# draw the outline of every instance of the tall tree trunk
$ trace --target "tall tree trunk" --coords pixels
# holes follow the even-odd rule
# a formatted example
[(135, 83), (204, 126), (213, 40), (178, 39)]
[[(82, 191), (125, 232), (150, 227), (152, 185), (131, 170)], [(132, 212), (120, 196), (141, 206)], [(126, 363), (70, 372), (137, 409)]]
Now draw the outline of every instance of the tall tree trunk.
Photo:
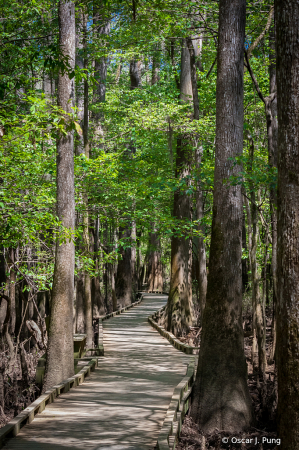
[(153, 85), (157, 83), (159, 81), (160, 77), (160, 63), (159, 58), (160, 60), (160, 54), (159, 49), (160, 47), (157, 43), (155, 46), (152, 63), (152, 75), (151, 84)]
[(132, 244), (131, 251), (131, 260), (132, 280), (132, 285), (133, 297), (135, 298), (136, 293), (138, 289), (137, 286), (137, 281), (136, 260), (136, 233), (137, 235), (136, 226), (136, 222), (134, 218), (132, 222), (131, 237)]
[(193, 418), (204, 432), (213, 432), (219, 430), (238, 432), (248, 427), (252, 419), (252, 408), (247, 383), (247, 367), (244, 354), (244, 346), (242, 322), (242, 273), (241, 266), (242, 244), (242, 205), (241, 186), (228, 185), (223, 181), (239, 173), (240, 167), (229, 160), (242, 154), (243, 140), (243, 62), (246, 4), (245, 0), (219, 0), (218, 64), (216, 100), (216, 141), (212, 229), (206, 307), (204, 311), (198, 369), (194, 390), (194, 399), (191, 412)]
[[(132, 223), (127, 225), (128, 228), (120, 227), (119, 237), (124, 238), (130, 247), (121, 250), (122, 258), (118, 264), (116, 280), (116, 297), (122, 306), (130, 304), (133, 299), (133, 294), (135, 294), (136, 280), (135, 272), (136, 258), (136, 224), (134, 220)], [(137, 61), (135, 57), (130, 63), (130, 86), (131, 90), (141, 87), (141, 61)], [(128, 147), (128, 157), (130, 157), (137, 151), (132, 140)]]
[[(165, 313), (166, 323), (167, 329), (175, 334), (180, 335), (186, 333), (193, 322), (194, 318), (192, 296), (192, 282), (191, 278), (192, 262), (192, 242), (190, 237), (184, 236), (177, 236), (174, 234), (171, 240), (171, 275), (169, 296)], [(189, 136), (180, 135), (177, 140), (176, 169), (176, 179), (185, 180), (186, 185), (183, 191), (179, 187), (174, 193), (174, 201), (173, 214), (176, 219), (190, 221), (191, 217), (191, 200), (190, 195), (186, 192), (188, 184), (188, 178), (190, 174), (192, 154)], [(192, 89), (190, 63), (190, 56), (186, 40), (184, 38), (182, 42), (181, 60), (180, 102), (188, 102), (192, 101)]]
[[(83, 43), (84, 25), (84, 14), (81, 10), (77, 15), (76, 22), (76, 36), (75, 40), (76, 48), (76, 64), (80, 70), (84, 69)], [(82, 80), (75, 85), (76, 92), (76, 106), (77, 106), (79, 122), (82, 130), (84, 126), (84, 81)], [(84, 154), (84, 139), (82, 133), (81, 135), (77, 134), (75, 138), (75, 145), (76, 155)]]
[[(197, 178), (196, 189), (196, 218), (199, 222), (199, 230), (201, 234), (197, 241), (198, 242), (197, 261), (197, 271), (198, 289), (201, 317), (202, 319), (206, 300), (207, 284), (206, 255), (204, 240), (205, 229), (202, 223), (204, 216), (204, 208), (203, 195), (200, 178), (200, 174), (203, 149), (199, 136), (195, 136), (195, 165)], [(197, 85), (197, 73), (196, 69), (197, 67), (196, 63), (200, 60), (195, 58), (200, 57), (199, 48), (189, 37), (187, 40), (190, 56), (190, 65), (193, 100), (194, 116), (194, 120), (199, 120), (200, 115), (198, 90)]]
[[(112, 304), (112, 310), (115, 311), (117, 310), (117, 300), (116, 296), (115, 279), (117, 268), (117, 264), (113, 263), (109, 263), (110, 273), (111, 286)], [(116, 231), (113, 226), (112, 230), (110, 230), (110, 234), (113, 246), (113, 250), (117, 249), (116, 248), (117, 240), (117, 235)]]
[(141, 86), (141, 61), (135, 58), (131, 60), (130, 65), (130, 86), (131, 90), (132, 90)]
[(142, 233), (140, 229), (138, 229), (136, 235), (136, 261), (137, 281), (137, 285), (138, 291), (142, 290), (142, 259), (141, 248), (141, 244), (140, 240), (141, 240)]
[(276, 0), (275, 5), (276, 36), (277, 72), (278, 141), (278, 221), (277, 314), (277, 354), (278, 376), (278, 435), (281, 440), (281, 450), (297, 450), (299, 446), (299, 360), (298, 356), (299, 342), (299, 264), (299, 160), (299, 34), (299, 4), (297, 0)]
[(163, 273), (161, 259), (161, 246), (159, 237), (156, 229), (155, 228), (154, 223), (152, 228), (154, 231), (149, 233), (149, 253), (148, 258), (149, 262), (148, 267), (148, 277), (149, 275), (148, 284), (148, 292), (159, 291), (163, 292)]
[[(108, 59), (106, 55), (95, 59), (95, 65), (94, 76), (97, 81), (94, 92), (94, 102), (99, 104), (105, 102), (106, 90), (106, 83), (108, 63)], [(99, 40), (103, 43), (105, 38), (110, 32), (110, 22), (105, 16), (104, 20), (98, 9), (96, 7), (93, 21), (96, 31), (96, 35)], [(95, 132), (96, 138), (100, 139), (100, 147), (103, 147), (104, 131), (103, 127), (104, 115), (100, 108), (100, 105), (98, 105), (98, 109), (94, 116), (95, 128)]]
[[(244, 294), (246, 291), (248, 284), (248, 262), (247, 258), (242, 258), (242, 293)], [(245, 213), (243, 210), (242, 225), (242, 250), (243, 248), (246, 252), (247, 250), (246, 231)]]
[[(91, 278), (87, 270), (85, 270), (84, 283), (85, 316), (86, 336), (87, 334), (86, 343), (88, 348), (91, 348), (93, 343), (92, 311), (91, 282)], [(90, 155), (89, 144), (89, 113), (88, 109), (89, 105), (89, 88), (88, 79), (84, 78), (84, 107), (83, 130), (84, 152), (86, 159), (88, 160)], [(84, 243), (87, 256), (90, 251), (89, 213), (88, 208), (88, 195), (86, 191), (83, 193), (84, 210), (85, 208), (83, 221), (84, 229)], [(85, 52), (84, 59), (84, 68), (87, 77), (88, 62), (87, 51), (87, 15), (84, 13), (83, 24), (83, 47)]]
[[(271, 186), (270, 191), (270, 198), (272, 222), (272, 251), (271, 266), (273, 282), (273, 310), (272, 329), (273, 343), (269, 360), (269, 364), (273, 362), (275, 356), (276, 342), (276, 316), (275, 312), (277, 301), (277, 192), (275, 188)], [(271, 114), (269, 114), (267, 129), (268, 133), (268, 149), (269, 167), (277, 167), (277, 157), (278, 151), (277, 147), (278, 143), (278, 132), (277, 109), (277, 97), (275, 97), (270, 106), (271, 110)], [(275, 41), (275, 26), (273, 25), (270, 30), (269, 36), (270, 50), (270, 64), (269, 68), (270, 84), (270, 95), (275, 93), (277, 89), (276, 80), (276, 64)]]
[[(250, 254), (252, 289), (253, 326), (252, 362), (254, 368), (257, 366), (255, 356), (258, 352), (258, 367), (261, 377), (264, 378), (267, 365), (265, 343), (266, 345), (266, 336), (265, 319), (263, 313), (262, 300), (260, 290), (260, 277), (258, 268), (257, 255), (259, 232), (259, 217), (257, 203), (260, 203), (260, 192), (255, 190), (254, 182), (250, 181), (250, 192), (251, 224), (252, 228)], [(253, 176), (254, 144), (252, 137), (250, 135), (249, 140), (250, 144), (249, 151), (250, 161), (249, 174)], [(259, 348), (257, 353), (256, 345)]]
[[(74, 371), (73, 342), (73, 321), (74, 265), (75, 248), (72, 239), (57, 239), (56, 247), (54, 277), (53, 283), (49, 335), (45, 378), (43, 387), (44, 391), (73, 375)], [(57, 215), (63, 227), (72, 233), (74, 229), (75, 219), (74, 176), (74, 163), (73, 159), (74, 149), (72, 132), (68, 131), (66, 135), (60, 135), (57, 140)], [(61, 0), (59, 4), (59, 44), (62, 52), (68, 58), (70, 66), (74, 69), (75, 59), (75, 8), (73, 2)], [(60, 73), (58, 79), (58, 106), (67, 112), (71, 112), (74, 99), (74, 82), (69, 77), (67, 73)]]
[(119, 237), (125, 241), (126, 247), (121, 249), (121, 253), (122, 259), (118, 263), (116, 279), (116, 297), (121, 306), (122, 307), (131, 304), (132, 300), (132, 276), (131, 253), (131, 231), (129, 227), (124, 228), (120, 227), (119, 233)]
[(203, 147), (197, 144), (195, 155), (196, 160), (195, 161), (198, 179), (196, 189), (196, 218), (199, 222), (199, 230), (202, 235), (198, 238), (197, 267), (198, 290), (201, 318), (203, 317), (204, 308), (205, 308), (207, 288), (207, 272), (206, 255), (205, 242), (204, 244), (205, 228), (203, 223), (204, 215), (204, 210), (203, 193), (200, 178), (200, 170)]
[(12, 247), (8, 251), (8, 261), (10, 266), (9, 275), (9, 286), (10, 308), (10, 319), (9, 332), (12, 334), (16, 333), (15, 332), (16, 318), (16, 271), (13, 265), (15, 261), (15, 251)]

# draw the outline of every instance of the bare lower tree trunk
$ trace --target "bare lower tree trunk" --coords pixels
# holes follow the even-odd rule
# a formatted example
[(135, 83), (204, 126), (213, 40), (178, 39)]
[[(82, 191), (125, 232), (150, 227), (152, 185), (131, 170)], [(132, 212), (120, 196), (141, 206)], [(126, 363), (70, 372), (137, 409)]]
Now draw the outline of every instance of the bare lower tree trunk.
[[(74, 371), (73, 342), (73, 323), (72, 325), (74, 286), (74, 263), (75, 249), (71, 237), (64, 239), (57, 239), (56, 248), (54, 276), (53, 283), (47, 360), (45, 378), (43, 387), (44, 391), (73, 375)], [(73, 233), (75, 221), (74, 176), (74, 157), (73, 132), (69, 131), (64, 135), (59, 135), (57, 142), (57, 214), (62, 225), (69, 233)], [(59, 4), (59, 44), (62, 52), (68, 58), (70, 66), (74, 69), (75, 57), (75, 8), (73, 2), (61, 0)], [(58, 80), (58, 106), (67, 112), (71, 112), (74, 99), (74, 84), (67, 74), (60, 73)]]
[[(131, 261), (132, 279), (132, 283), (133, 297), (135, 298), (136, 293), (138, 289), (137, 285), (137, 281), (136, 260), (136, 222), (134, 219), (132, 222), (131, 238), (132, 242), (131, 253)], [(135, 209), (135, 204), (134, 207)]]
[(15, 251), (12, 247), (8, 251), (8, 261), (10, 266), (9, 287), (9, 295), (11, 303), (10, 310), (10, 321), (9, 332), (12, 334), (16, 333), (15, 332), (16, 318), (16, 306), (15, 302), (16, 292), (16, 272), (13, 266), (13, 265), (15, 261)]
[[(248, 261), (247, 257), (246, 259), (242, 257), (242, 293), (244, 294), (246, 291), (248, 284)], [(247, 251), (246, 231), (245, 213), (243, 210), (242, 227), (242, 252), (243, 250)]]
[(299, 446), (299, 365), (298, 351), (299, 347), (299, 252), (299, 106), (299, 6), (298, 0), (276, 0), (275, 5), (277, 66), (277, 96), (278, 118), (278, 227), (277, 308), (277, 355), (278, 377), (278, 435), (281, 440), (281, 450), (297, 450)]
[(229, 159), (242, 154), (243, 140), (243, 62), (246, 4), (245, 0), (219, 0), (219, 27), (217, 88), (216, 95), (216, 141), (213, 214), (206, 306), (204, 311), (198, 369), (194, 390), (194, 397), (191, 413), (193, 418), (204, 432), (214, 432), (218, 430), (238, 432), (248, 427), (252, 419), (251, 403), (247, 383), (247, 367), (244, 354), (244, 346), (242, 322), (242, 273), (241, 266), (242, 244), (242, 205), (241, 186), (226, 185), (224, 181), (240, 172), (240, 168)]
[[(256, 200), (254, 190), (251, 193), (251, 207), (252, 229), (251, 265), (252, 289), (253, 324), (254, 336), (254, 340), (257, 339), (258, 353), (258, 368), (261, 376), (265, 378), (265, 374), (267, 366), (265, 345), (266, 343), (266, 330), (264, 326), (264, 321), (261, 295), (260, 290), (260, 277), (258, 269), (257, 254), (258, 241), (259, 229), (257, 208), (255, 202)], [(253, 366), (255, 366), (255, 350), (256, 343), (254, 342), (252, 349), (253, 354), (252, 357)]]
[(161, 249), (160, 240), (157, 232), (155, 229), (154, 223), (152, 228), (154, 231), (149, 233), (149, 253), (148, 258), (149, 262), (148, 267), (149, 278), (148, 283), (149, 281), (148, 290), (149, 292), (158, 291), (163, 291), (163, 273), (161, 259)]
[[(203, 193), (200, 178), (201, 163), (203, 150), (203, 146), (201, 145), (199, 136), (195, 136), (195, 165), (197, 177), (196, 190), (196, 218), (199, 222), (199, 230), (202, 235), (198, 238), (197, 265), (197, 271), (198, 289), (201, 317), (203, 317), (203, 314), (206, 300), (207, 284), (206, 254), (204, 240), (205, 231), (202, 222), (204, 215)], [(198, 89), (197, 86), (197, 73), (196, 56), (198, 62), (201, 56), (198, 45), (194, 45), (194, 42), (189, 38), (187, 38), (187, 43), (190, 55), (190, 68), (194, 114), (194, 120), (199, 120), (200, 114)], [(201, 39), (199, 42), (202, 43)]]
[[(186, 236), (177, 236), (174, 234), (171, 240), (171, 275), (169, 296), (165, 313), (166, 323), (166, 329), (178, 335), (185, 334), (193, 323), (194, 319), (194, 315), (192, 297), (192, 282), (191, 278), (192, 264), (192, 241), (190, 237)], [(173, 214), (176, 219), (189, 222), (191, 218), (191, 200), (190, 195), (186, 192), (188, 189), (188, 178), (190, 174), (192, 154), (191, 149), (192, 147), (189, 136), (180, 135), (177, 140), (176, 171), (176, 178), (185, 181), (185, 187), (181, 190), (179, 187), (174, 193), (174, 203)], [(188, 102), (192, 101), (192, 89), (190, 65), (190, 56), (186, 40), (184, 38), (182, 42), (181, 59), (181, 69), (180, 98), (181, 102)]]
[(159, 50), (160, 46), (159, 44), (156, 44), (153, 56), (152, 67), (152, 75), (151, 84), (153, 85), (157, 83), (159, 81), (160, 77), (160, 54)]
[(131, 253), (131, 231), (129, 227), (127, 228), (120, 228), (119, 235), (120, 239), (126, 240), (127, 247), (121, 249), (121, 253), (122, 259), (119, 260), (117, 269), (116, 282), (116, 297), (118, 302), (120, 303), (121, 307), (131, 304), (132, 300), (132, 276)]
[[(263, 312), (262, 301), (260, 289), (260, 276), (258, 268), (257, 254), (259, 233), (259, 216), (257, 203), (260, 203), (260, 192), (255, 190), (254, 182), (250, 181), (250, 196), (251, 234), (250, 257), (250, 262), (252, 286), (253, 327), (252, 363), (255, 369), (257, 365), (256, 354), (258, 354), (258, 369), (262, 378), (264, 378), (267, 366), (266, 354), (266, 350), (265, 346), (266, 342), (266, 335), (265, 320)], [(254, 147), (254, 142), (251, 136), (249, 136), (249, 141), (250, 143), (249, 150), (250, 161), (249, 166), (249, 174), (253, 175)]]

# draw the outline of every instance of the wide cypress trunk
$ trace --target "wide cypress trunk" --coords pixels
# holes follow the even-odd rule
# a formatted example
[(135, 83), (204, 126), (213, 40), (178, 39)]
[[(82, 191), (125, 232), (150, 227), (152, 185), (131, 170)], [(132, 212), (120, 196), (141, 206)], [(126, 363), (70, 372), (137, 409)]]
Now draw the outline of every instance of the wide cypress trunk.
[[(75, 250), (73, 241), (69, 239), (58, 239), (56, 245), (55, 264), (52, 295), (47, 361), (44, 385), (43, 389), (46, 390), (74, 374), (73, 339), (73, 307), (74, 285), (74, 262)], [(57, 214), (62, 226), (70, 232), (74, 230), (75, 216), (74, 179), (74, 165), (73, 156), (74, 152), (73, 133), (69, 130), (66, 135), (60, 135), (57, 141)], [(73, 2), (60, 0), (59, 5), (59, 44), (62, 52), (68, 59), (70, 65), (73, 69), (75, 62), (75, 8)], [(58, 79), (58, 106), (67, 112), (71, 112), (74, 96), (74, 81), (70, 79), (67, 73), (60, 73)]]
[(276, 32), (277, 76), (278, 137), (278, 260), (277, 332), (278, 397), (278, 435), (281, 440), (281, 449), (286, 450), (297, 450), (299, 446), (299, 360), (298, 356), (299, 344), (299, 228), (299, 65), (299, 4), (297, 0), (276, 0), (275, 5)]
[(216, 141), (212, 231), (210, 253), (207, 296), (203, 319), (203, 327), (198, 370), (194, 390), (191, 414), (193, 418), (204, 432), (213, 432), (219, 430), (238, 432), (249, 426), (252, 418), (251, 402), (247, 385), (247, 369), (244, 352), (242, 321), (242, 270), (241, 266), (242, 244), (242, 205), (241, 186), (233, 186), (224, 182), (232, 175), (237, 175), (241, 168), (229, 159), (241, 155), (243, 143), (243, 60), (246, 4), (245, 0), (219, 0), (219, 24), (218, 63), (216, 105)]

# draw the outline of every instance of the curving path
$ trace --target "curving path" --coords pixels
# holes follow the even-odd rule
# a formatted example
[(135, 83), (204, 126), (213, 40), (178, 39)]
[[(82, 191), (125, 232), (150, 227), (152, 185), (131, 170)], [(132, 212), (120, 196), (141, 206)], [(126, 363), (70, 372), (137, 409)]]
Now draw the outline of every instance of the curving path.
[(19, 434), (5, 445), (6, 450), (20, 449), (25, 450), (75, 450), (79, 449), (108, 450), (153, 450), (175, 387), (185, 374), (190, 357), (177, 350), (147, 322), (147, 318), (166, 303), (167, 296), (153, 294), (147, 294), (141, 304), (120, 315), (103, 322), (105, 357), (99, 357), (99, 366), (83, 384), (60, 396), (41, 413), (37, 415), (33, 422), (22, 429)]

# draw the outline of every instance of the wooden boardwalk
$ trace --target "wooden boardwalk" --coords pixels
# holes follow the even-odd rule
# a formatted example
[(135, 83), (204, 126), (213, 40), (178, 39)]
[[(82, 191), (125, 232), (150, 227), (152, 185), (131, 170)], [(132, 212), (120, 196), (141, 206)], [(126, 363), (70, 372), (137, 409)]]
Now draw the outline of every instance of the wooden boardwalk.
[(83, 384), (60, 396), (35, 418), (31, 424), (25, 426), (16, 437), (8, 441), (4, 448), (8, 450), (69, 450), (73, 449), (112, 450), (153, 450), (175, 387), (185, 374), (190, 357), (172, 347), (169, 342), (149, 325), (147, 318), (166, 303), (167, 297), (162, 295), (147, 294), (141, 304), (116, 317), (103, 322), (105, 357), (99, 357), (99, 366)]

